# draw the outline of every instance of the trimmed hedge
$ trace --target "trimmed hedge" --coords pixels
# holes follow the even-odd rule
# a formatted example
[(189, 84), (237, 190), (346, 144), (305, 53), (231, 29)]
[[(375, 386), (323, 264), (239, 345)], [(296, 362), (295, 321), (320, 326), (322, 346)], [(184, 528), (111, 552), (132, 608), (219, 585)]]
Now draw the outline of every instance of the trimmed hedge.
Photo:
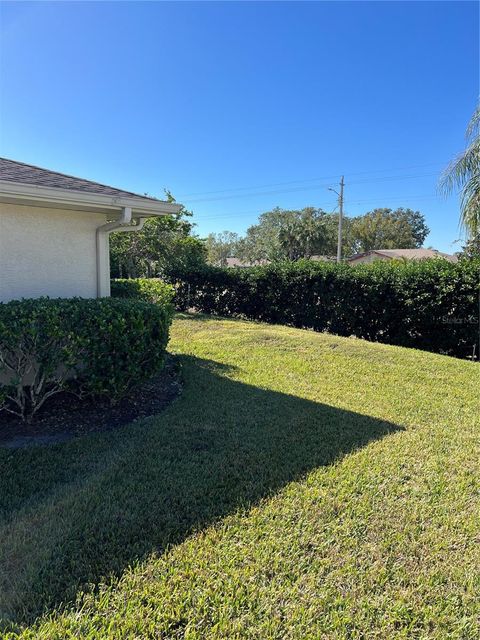
[(172, 304), (175, 294), (175, 290), (173, 286), (157, 279), (138, 278), (140, 279), (116, 279), (111, 281), (111, 293), (112, 297), (121, 298), (133, 298), (156, 304), (167, 305)]
[(356, 266), (308, 261), (275, 264), (245, 269), (228, 269), (208, 267), (178, 278), (176, 285), (176, 307), (181, 310), (192, 308), (205, 313), (226, 316), (236, 316), (328, 332), (344, 336), (355, 336), (369, 340), (417, 348), (462, 357), (471, 357), (475, 345), (478, 358), (480, 261), (464, 261), (454, 264), (444, 260), (435, 260), (396, 262), (381, 262)]
[(172, 305), (154, 305), (138, 300), (117, 300), (109, 298), (96, 300), (76, 299), (42, 299), (14, 301), (0, 305), (0, 409), (6, 409), (27, 420), (35, 414), (49, 397), (66, 389), (96, 398), (108, 398), (111, 403), (116, 403), (136, 386), (148, 379), (162, 367), (172, 315)]

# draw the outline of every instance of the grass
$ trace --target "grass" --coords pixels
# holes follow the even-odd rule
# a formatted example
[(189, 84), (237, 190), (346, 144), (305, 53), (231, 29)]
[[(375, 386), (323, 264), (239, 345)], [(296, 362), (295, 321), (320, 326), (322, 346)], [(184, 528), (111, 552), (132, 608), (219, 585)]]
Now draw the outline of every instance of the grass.
[(427, 353), (293, 329), (239, 321), (182, 316), (175, 320), (170, 349), (179, 355), (185, 383), (184, 394), (161, 415), (110, 433), (92, 435), (55, 447), (0, 452), (0, 606), (4, 638), (63, 639), (67, 638), (266, 639), (478, 638), (480, 610), (479, 443), (480, 370), (476, 364)]

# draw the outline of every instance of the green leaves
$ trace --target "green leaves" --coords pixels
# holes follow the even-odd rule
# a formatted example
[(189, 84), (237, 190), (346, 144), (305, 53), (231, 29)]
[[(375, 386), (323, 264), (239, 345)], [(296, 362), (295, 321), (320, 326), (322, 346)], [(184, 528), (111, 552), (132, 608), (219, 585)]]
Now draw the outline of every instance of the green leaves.
[(112, 280), (111, 285), (111, 293), (112, 297), (121, 298), (134, 298), (142, 300), (146, 302), (163, 305), (170, 305), (174, 297), (175, 291), (172, 285), (165, 283), (158, 279), (136, 278), (138, 279), (120, 279)]
[(466, 132), (467, 148), (456, 158), (452, 162), (443, 174), (440, 184), (441, 188), (445, 194), (449, 194), (455, 189), (459, 188), (461, 195), (461, 211), (460, 222), (473, 239), (480, 231), (480, 104), (476, 109), (468, 126)]
[(102, 299), (98, 300), (68, 299), (47, 299), (14, 301), (0, 306), (0, 407), (18, 415), (25, 420), (31, 419), (48, 398), (73, 385), (76, 392), (90, 396), (107, 398), (114, 403), (157, 372), (162, 366), (168, 338), (173, 308), (170, 302), (173, 292), (171, 287), (160, 283), (156, 289), (155, 305), (139, 300)]
[(147, 220), (142, 230), (135, 233), (113, 233), (110, 238), (110, 255), (111, 271), (114, 276), (143, 277), (163, 276), (173, 268), (195, 268), (205, 263), (207, 250), (202, 241), (192, 235), (192, 224), (181, 217), (187, 213), (183, 211), (180, 216), (163, 216)]
[[(297, 210), (286, 210), (278, 207), (260, 215), (258, 223), (248, 228), (245, 238), (228, 232), (216, 235), (211, 233), (206, 242), (209, 252), (209, 261), (223, 267), (227, 256), (234, 256), (253, 263), (263, 260), (275, 262), (290, 260), (294, 261), (314, 255), (331, 256), (337, 255), (338, 214), (328, 214), (320, 208), (308, 207)], [(401, 248), (417, 248), (422, 246), (429, 232), (424, 216), (420, 212), (402, 208), (393, 209), (379, 208), (360, 216), (352, 218), (343, 216), (343, 231), (342, 254), (347, 255), (372, 249)]]
[(382, 263), (352, 267), (348, 265), (308, 261), (286, 262), (245, 269), (225, 269), (210, 267), (178, 275), (175, 301), (178, 309), (194, 308), (205, 313), (227, 316), (231, 315), (360, 338), (411, 347), (463, 357), (471, 357), (475, 343), (478, 352), (478, 301), (480, 281), (480, 261), (466, 260), (455, 264), (439, 259), (419, 261)]
[(236, 256), (239, 247), (240, 237), (237, 233), (226, 231), (219, 233), (210, 233), (204, 240), (207, 251), (207, 257), (210, 264), (218, 266), (226, 266), (228, 257)]
[(336, 216), (326, 214), (323, 210), (312, 207), (306, 207), (300, 210), (285, 210), (278, 207), (260, 215), (258, 224), (251, 226), (247, 231), (246, 236), (237, 243), (236, 253), (239, 257), (252, 262), (266, 259), (272, 261), (295, 260), (317, 254), (326, 255), (333, 255), (336, 251), (336, 227), (338, 223)]
[(379, 208), (360, 216), (356, 217), (349, 220), (346, 229), (346, 234), (350, 244), (349, 253), (363, 252), (375, 249), (397, 249), (418, 248), (422, 246), (429, 232), (424, 216), (418, 211), (401, 208), (394, 210), (387, 208)]

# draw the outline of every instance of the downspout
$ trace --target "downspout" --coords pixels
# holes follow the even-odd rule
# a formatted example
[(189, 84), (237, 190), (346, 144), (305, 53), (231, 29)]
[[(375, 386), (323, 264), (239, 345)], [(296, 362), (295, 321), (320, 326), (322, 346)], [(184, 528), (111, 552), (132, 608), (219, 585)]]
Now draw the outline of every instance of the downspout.
[(108, 237), (111, 232), (124, 232), (137, 231), (141, 230), (145, 222), (145, 218), (139, 218), (137, 223), (133, 223), (132, 215), (132, 211), (130, 207), (124, 207), (121, 214), (118, 219), (100, 226), (96, 230), (96, 253), (97, 275), (97, 297), (108, 297), (110, 294), (110, 281), (109, 250)]

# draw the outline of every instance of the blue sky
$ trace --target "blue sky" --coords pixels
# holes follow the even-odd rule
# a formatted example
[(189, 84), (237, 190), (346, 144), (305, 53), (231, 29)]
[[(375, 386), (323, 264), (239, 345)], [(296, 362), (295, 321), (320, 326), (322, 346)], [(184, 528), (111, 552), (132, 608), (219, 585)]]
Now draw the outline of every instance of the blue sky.
[(242, 232), (263, 212), (275, 206), (294, 208), (311, 205), (333, 210), (336, 196), (326, 188), (345, 174), (346, 213), (354, 216), (380, 206), (407, 206), (424, 212), (432, 232), (425, 243), (450, 252), (458, 248), (458, 198), (443, 199), (436, 194), (439, 172), (463, 146), (463, 133), (479, 95), (479, 8), (476, 2), (315, 2), (41, 3), (13, 3), (1, 5), (0, 147), (1, 155), (158, 197), (165, 186), (194, 211), (198, 234), (226, 229)]

